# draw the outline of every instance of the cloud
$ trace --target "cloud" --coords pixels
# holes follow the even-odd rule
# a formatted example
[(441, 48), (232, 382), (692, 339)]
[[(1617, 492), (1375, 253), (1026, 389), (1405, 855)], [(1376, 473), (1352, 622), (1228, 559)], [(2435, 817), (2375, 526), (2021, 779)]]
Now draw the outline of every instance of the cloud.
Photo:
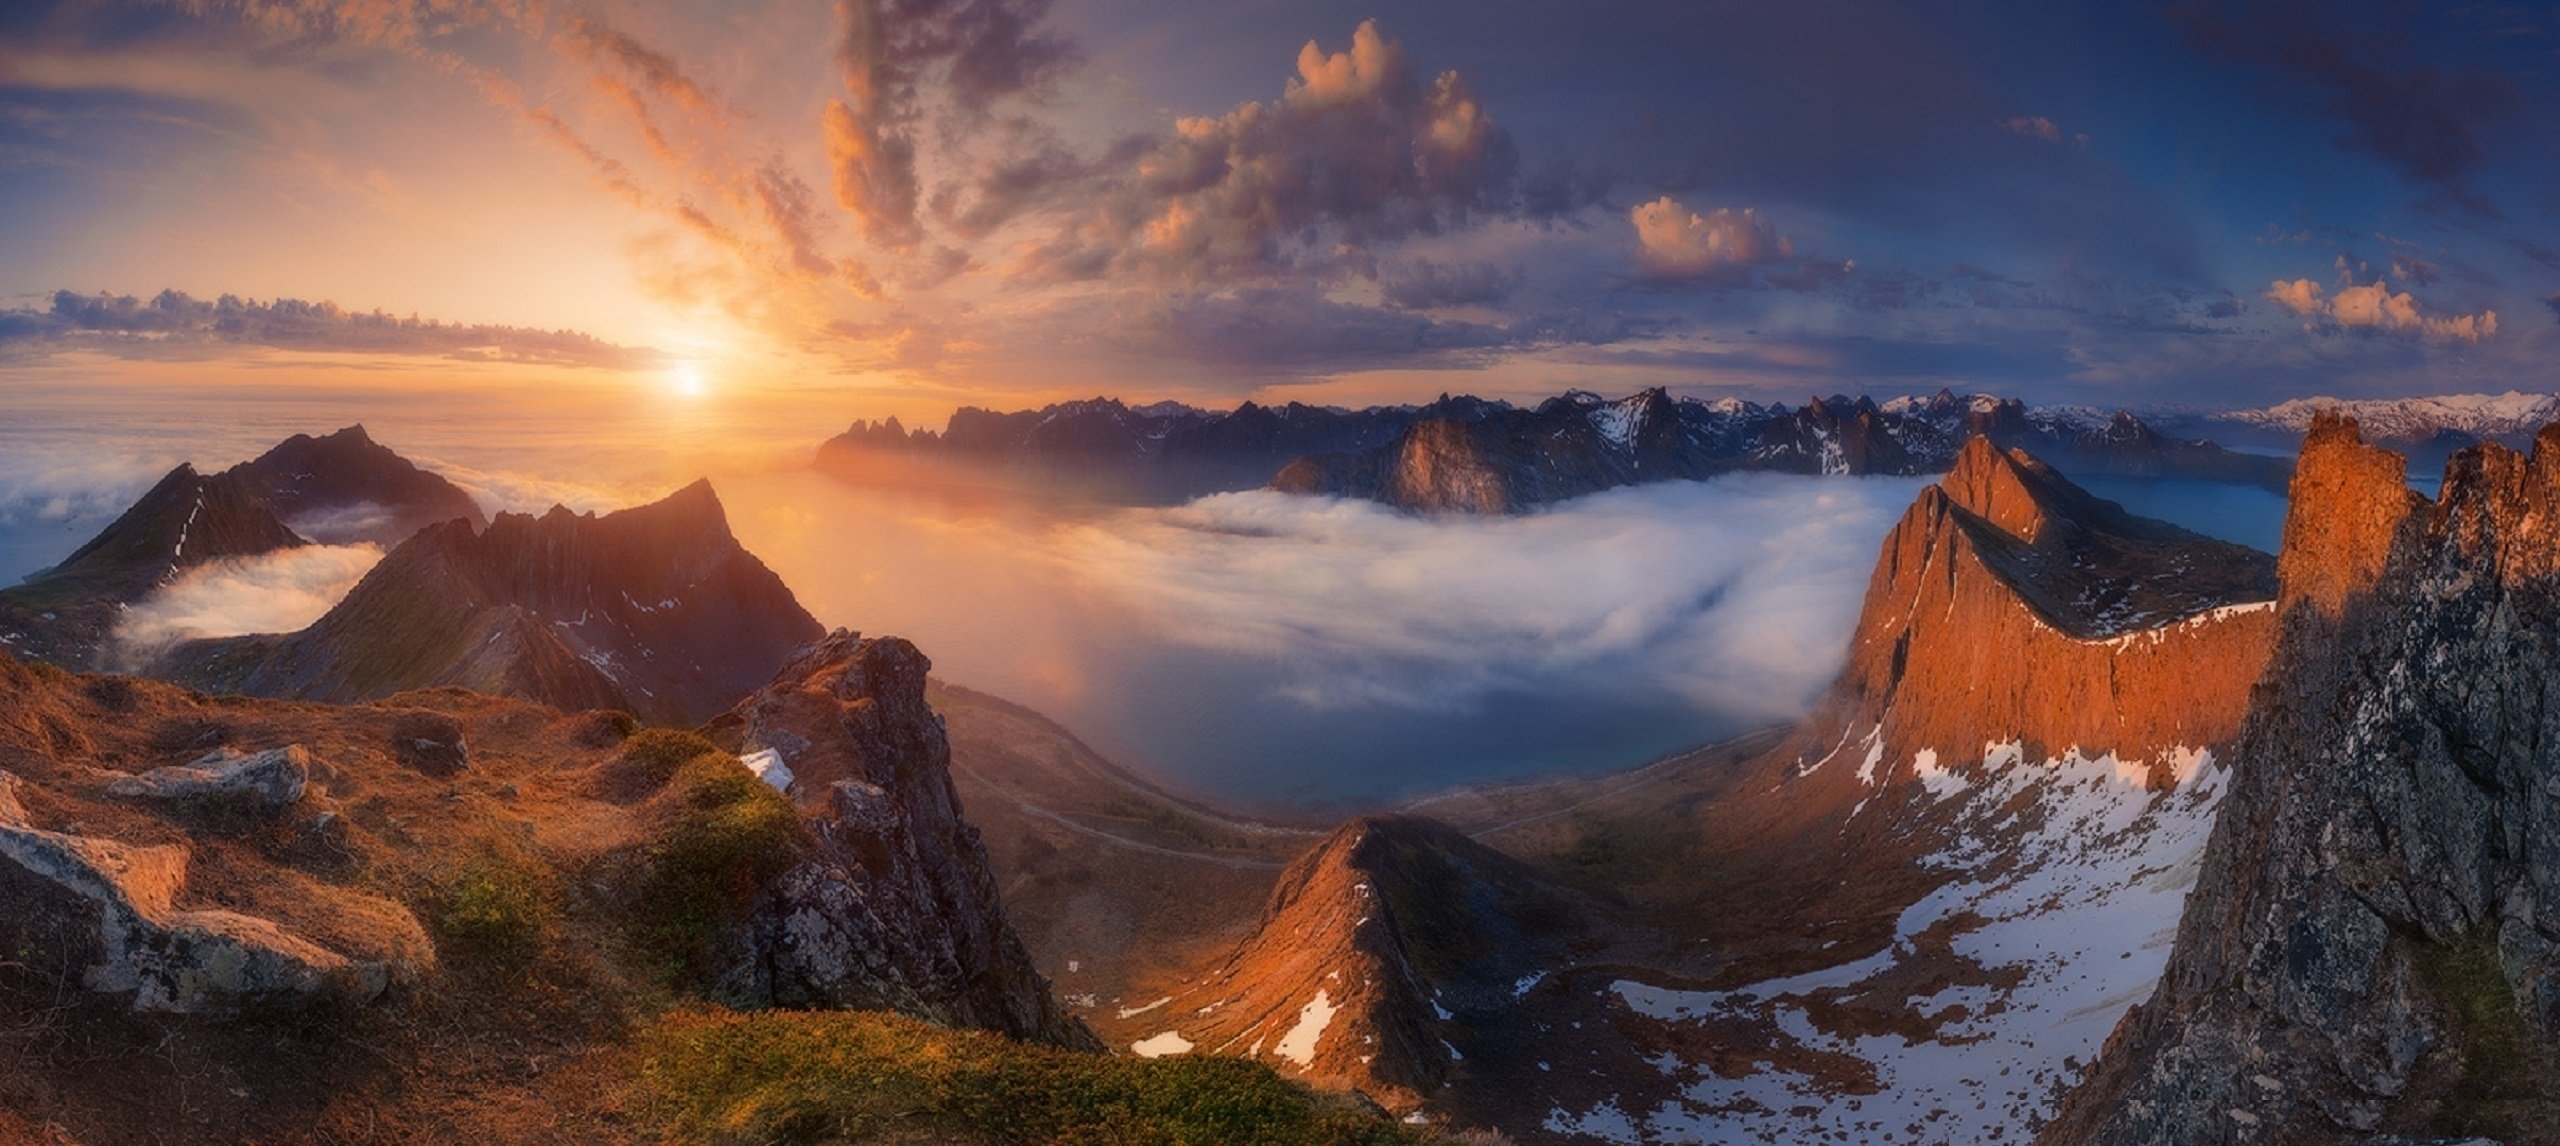
[(657, 351), (613, 344), (579, 332), (483, 324), (455, 324), (345, 309), (334, 303), (281, 298), (266, 302), (227, 294), (208, 301), (167, 289), (147, 300), (109, 293), (86, 295), (64, 290), (55, 292), (48, 307), (0, 310), (0, 356), (42, 356), (65, 350), (87, 349), (138, 357), (183, 355), (222, 345), (331, 352), (390, 354), (620, 369), (645, 368), (658, 362)]
[(1668, 278), (1693, 278), (1735, 267), (1746, 267), (1794, 258), (1793, 241), (1777, 233), (1773, 224), (1752, 209), (1717, 208), (1702, 216), (1667, 195), (1630, 209), (1630, 221), (1636, 233), (1638, 265), (1648, 274)]
[(1451, 70), (1424, 81), (1401, 47), (1369, 20), (1355, 28), (1349, 48), (1329, 53), (1313, 40), (1303, 46), (1278, 101), (1246, 103), (1223, 115), (1182, 118), (1169, 133), (1135, 138), (1116, 149), (1108, 167), (1089, 178), (1084, 209), (1070, 213), (1017, 260), (1013, 274), (1029, 281), (1085, 280), (1121, 270), (1180, 282), (1304, 273), (1320, 277), (1367, 268), (1374, 245), (1451, 228), (1478, 214), (1512, 215), (1520, 210), (1517, 151), (1508, 133), (1493, 121), (1463, 76)]
[(105, 292), (90, 296), (63, 290), (55, 292), (48, 307), (0, 310), (0, 347), (24, 353), (79, 348), (138, 354), (166, 354), (197, 344), (225, 343), (286, 349), (397, 354), (627, 369), (645, 368), (659, 360), (656, 350), (619, 346), (579, 332), (484, 324), (463, 324), (348, 310), (335, 303), (283, 298), (263, 301), (227, 294), (208, 300), (167, 289), (147, 300)]
[(1758, 474), (1617, 490), (1519, 518), (1446, 520), (1406, 515), (1371, 503), (1256, 492), (1213, 496), (1176, 509), (1138, 511), (1062, 531), (1055, 558), (1074, 582), (1120, 598), (1171, 641), (1277, 663), (1281, 693), (1315, 709), (1379, 707), (1464, 711), (1502, 693), (1601, 688), (1621, 697), (1669, 697), (1757, 721), (1798, 715), (1836, 670), (1881, 538), (1923, 483), (1922, 479), (1820, 479)]
[(254, 557), (221, 559), (192, 569), (129, 608), (120, 618), (113, 637), (119, 659), (128, 668), (138, 667), (182, 640), (259, 633), (293, 632), (310, 625), (342, 599), (383, 556), (383, 549), (370, 544), (307, 546)]
[(2012, 134), (2058, 143), (2062, 137), (2059, 127), (2051, 119), (2041, 116), (2027, 117), (2013, 117), (1997, 121), (1997, 126)]
[(672, 56), (642, 43), (629, 34), (588, 14), (571, 17), (567, 38), (573, 49), (593, 60), (614, 62), (655, 95), (698, 113), (712, 115), (718, 114), (718, 99), (708, 89), (687, 74)]
[[(2056, 122), (2046, 116), (2020, 116), (1995, 120), (1993, 125), (2008, 133), (2049, 143), (2059, 144), (2065, 142), (2065, 134)], [(2084, 150), (2089, 146), (2090, 136), (2085, 132), (2074, 132), (2067, 137), (2072, 146)]]
[(916, 133), (930, 112), (925, 95), (926, 82), (939, 73), (955, 119), (981, 118), (1000, 100), (1045, 87), (1077, 56), (1071, 43), (1043, 28), (1050, 0), (838, 0), (843, 32), (838, 54), (846, 96), (828, 101), (822, 115), (823, 141), (837, 201), (874, 244), (900, 251), (922, 240)]
[(1390, 268), (1381, 276), (1382, 299), (1390, 306), (1402, 309), (1417, 309), (1496, 304), (1508, 298), (1524, 278), (1521, 269), (1487, 262), (1464, 262), (1446, 263), (1420, 257), (1410, 262)]
[(2312, 279), (2280, 280), (2271, 284), (2264, 297), (2294, 314), (2315, 320), (2314, 327), (2380, 331), (2450, 341), (2475, 342), (2498, 333), (2497, 311), (2451, 316), (2427, 316), (2411, 293), (2390, 291), (2386, 280), (2378, 278), (2370, 283), (2350, 283), (2331, 292)]
[(2189, 32), (2200, 45), (2258, 66), (2316, 93), (2326, 112), (2347, 126), (2339, 145), (2368, 153), (2410, 178), (2436, 187), (2452, 201), (2484, 214), (2495, 214), (2495, 208), (2468, 188), (2468, 177), (2484, 162), (2483, 128), (2514, 113), (2522, 103), (2515, 87), (2505, 79), (2486, 74), (2450, 73), (2404, 61), (2362, 58), (2333, 32), (2289, 9), (2271, 10), (2252, 17), (2233, 18), (2199, 7), (2184, 10)]

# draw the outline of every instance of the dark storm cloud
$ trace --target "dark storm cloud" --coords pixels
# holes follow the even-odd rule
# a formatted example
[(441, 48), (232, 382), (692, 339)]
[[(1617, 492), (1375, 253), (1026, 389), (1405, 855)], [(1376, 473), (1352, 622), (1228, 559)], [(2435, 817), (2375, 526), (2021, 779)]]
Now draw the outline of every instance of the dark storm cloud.
[(644, 367), (657, 361), (656, 351), (619, 346), (579, 332), (481, 324), (455, 324), (343, 309), (336, 304), (283, 298), (265, 302), (229, 295), (207, 300), (168, 290), (148, 299), (105, 293), (87, 296), (66, 290), (54, 293), (48, 306), (0, 310), (0, 357), (25, 358), (83, 349), (136, 357), (185, 357), (220, 347), (256, 347), (327, 352), (388, 354), (626, 369)]
[(2472, 190), (2468, 182), (2486, 157), (2483, 128), (2518, 111), (2520, 98), (2514, 84), (2495, 74), (2442, 70), (2393, 55), (2394, 38), (2376, 35), (2352, 44), (2332, 25), (2340, 12), (2324, 5), (2264, 4), (2236, 14), (2189, 7), (2180, 14), (2193, 39), (2204, 48), (2266, 69), (2282, 80), (2310, 85), (2319, 93), (2323, 108), (2346, 127), (2339, 144), (2366, 152), (2414, 180), (2431, 185), (2474, 212), (2495, 213), (2495, 206)]

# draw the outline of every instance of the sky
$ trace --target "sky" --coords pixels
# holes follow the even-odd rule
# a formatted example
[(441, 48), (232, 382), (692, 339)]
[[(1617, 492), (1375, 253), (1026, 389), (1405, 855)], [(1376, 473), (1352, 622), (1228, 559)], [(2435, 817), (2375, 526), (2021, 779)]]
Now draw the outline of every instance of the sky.
[(1811, 394), (1976, 390), (2124, 407), (2257, 405), (2292, 398), (2554, 389), (2560, 353), (2560, 3), (1658, 3), (1006, 0), (559, 4), (543, 0), (208, 0), (126, 4), (20, 0), (0, 7), (0, 388), (342, 387), (468, 392), (746, 393), (807, 408), (813, 424), (1110, 394), (1135, 400), (1404, 402), (1456, 391), (1527, 399), (1571, 387), (1797, 400)]

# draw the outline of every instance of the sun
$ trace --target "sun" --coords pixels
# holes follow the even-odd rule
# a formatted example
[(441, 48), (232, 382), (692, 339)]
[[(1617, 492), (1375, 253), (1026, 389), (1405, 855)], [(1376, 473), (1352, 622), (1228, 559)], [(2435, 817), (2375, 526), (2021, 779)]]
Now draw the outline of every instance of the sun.
[(689, 364), (678, 368), (675, 374), (674, 383), (676, 391), (679, 395), (690, 398), (702, 396), (706, 390), (705, 380), (699, 367)]

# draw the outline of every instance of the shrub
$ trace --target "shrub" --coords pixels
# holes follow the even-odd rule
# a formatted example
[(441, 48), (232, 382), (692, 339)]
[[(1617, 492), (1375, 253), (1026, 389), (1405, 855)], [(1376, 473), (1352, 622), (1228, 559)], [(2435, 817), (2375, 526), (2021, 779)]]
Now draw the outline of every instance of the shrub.
[(648, 729), (631, 736), (624, 742), (617, 763), (634, 782), (650, 793), (668, 784), (681, 766), (697, 757), (708, 755), (723, 755), (716, 745), (694, 732), (668, 729)]
[(987, 1032), (947, 1030), (893, 1014), (873, 1012), (732, 1012), (682, 1011), (662, 1018), (637, 1040), (643, 1110), (682, 1140), (720, 1143), (854, 1141), (876, 1138), (1053, 1143), (1405, 1143), (1426, 1139), (1342, 1098), (1317, 1093), (1251, 1061), (1194, 1055), (1151, 1060), (1086, 1054), (1010, 1040)]
[(676, 768), (651, 807), (652, 833), (648, 872), (638, 906), (643, 938), (684, 978), (698, 978), (707, 968), (724, 925), (734, 921), (760, 886), (786, 869), (796, 857), (797, 814), (790, 802), (730, 756), (715, 751), (693, 756)]
[(517, 969), (533, 962), (548, 943), (558, 917), (558, 877), (539, 857), (514, 844), (494, 842), (482, 845), (440, 882), (433, 913), (442, 948), (470, 961), (501, 969)]

